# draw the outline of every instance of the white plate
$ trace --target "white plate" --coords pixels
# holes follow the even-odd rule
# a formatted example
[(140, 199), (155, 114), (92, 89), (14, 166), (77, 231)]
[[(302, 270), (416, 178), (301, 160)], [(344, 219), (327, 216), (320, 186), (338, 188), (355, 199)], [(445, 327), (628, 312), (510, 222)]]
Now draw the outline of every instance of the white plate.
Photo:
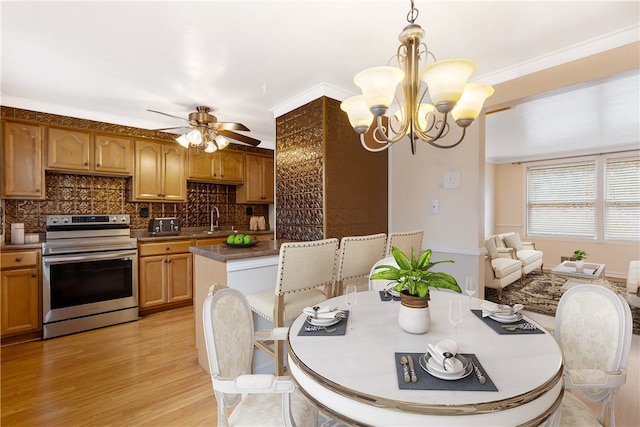
[(510, 323), (517, 322), (523, 319), (521, 314), (507, 315), (494, 314), (489, 316), (492, 319), (498, 322), (503, 323)]
[(331, 326), (336, 324), (343, 319), (339, 318), (321, 319), (322, 318), (315, 319), (308, 316), (307, 318), (307, 322), (315, 326)]
[[(429, 360), (431, 357), (429, 353), (424, 353), (419, 359), (419, 363), (422, 369), (431, 375), (437, 378), (444, 380), (458, 380), (464, 378), (470, 374), (473, 370), (473, 366), (467, 359), (467, 363), (465, 367), (461, 372), (455, 373), (446, 373), (446, 374), (441, 371), (436, 371), (429, 362)], [(458, 359), (459, 355), (456, 355), (456, 359)]]
[(400, 296), (399, 292), (395, 290), (395, 288), (391, 287), (393, 288), (389, 288), (388, 291), (389, 294), (395, 297), (399, 297)]

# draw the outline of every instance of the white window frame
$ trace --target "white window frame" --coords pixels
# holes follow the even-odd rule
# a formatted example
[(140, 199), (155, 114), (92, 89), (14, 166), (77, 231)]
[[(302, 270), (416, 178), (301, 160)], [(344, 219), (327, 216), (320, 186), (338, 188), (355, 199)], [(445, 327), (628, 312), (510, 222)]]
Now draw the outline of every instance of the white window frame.
[[(567, 159), (558, 159), (554, 160), (533, 162), (524, 168), (524, 209), (525, 229), (528, 236), (544, 238), (557, 238), (592, 241), (607, 242), (636, 242), (640, 241), (640, 236), (623, 239), (619, 238), (613, 239), (609, 239), (605, 238), (605, 211), (606, 207), (605, 192), (605, 179), (606, 171), (605, 169), (607, 161), (623, 159), (634, 159), (636, 160), (640, 158), (640, 151), (602, 154), (595, 156), (586, 156)], [(563, 234), (545, 234), (531, 233), (529, 227), (529, 169), (543, 167), (556, 167), (567, 166), (590, 162), (595, 163), (595, 196), (594, 205), (595, 237)]]

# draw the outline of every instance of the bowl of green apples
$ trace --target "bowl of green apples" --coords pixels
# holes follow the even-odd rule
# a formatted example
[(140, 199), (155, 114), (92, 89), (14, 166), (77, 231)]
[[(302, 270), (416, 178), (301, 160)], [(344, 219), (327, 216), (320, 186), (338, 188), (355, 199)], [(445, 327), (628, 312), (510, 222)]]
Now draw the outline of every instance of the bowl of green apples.
[(255, 240), (253, 236), (248, 234), (243, 234), (239, 233), (235, 234), (229, 235), (225, 243), (228, 246), (238, 248), (244, 248), (253, 246), (257, 244), (259, 240)]

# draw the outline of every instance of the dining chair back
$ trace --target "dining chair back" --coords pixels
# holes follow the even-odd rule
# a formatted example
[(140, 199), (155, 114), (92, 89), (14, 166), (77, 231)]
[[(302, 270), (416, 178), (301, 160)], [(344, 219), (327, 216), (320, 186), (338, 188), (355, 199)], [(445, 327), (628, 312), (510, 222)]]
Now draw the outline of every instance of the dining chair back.
[[(283, 327), (289, 322), (301, 314), (305, 307), (317, 305), (332, 296), (335, 279), (335, 272), (338, 242), (335, 238), (314, 241), (282, 243), (280, 249), (277, 276), (275, 290), (267, 290), (248, 295), (247, 298), (254, 313), (261, 316), (274, 324), (274, 327)], [(256, 342), (256, 347), (274, 358), (276, 375), (282, 375), (284, 371), (284, 347), (281, 341), (273, 342)]]
[(385, 253), (386, 256), (390, 256), (392, 247), (397, 247), (409, 258), (411, 258), (411, 251), (414, 250), (416, 257), (421, 253), (422, 249), (423, 231), (417, 230), (418, 231), (400, 232), (395, 232), (389, 233), (386, 246)]
[[(559, 302), (555, 320), (554, 335), (563, 353), (565, 388), (574, 391), (580, 396), (600, 404), (599, 422), (604, 425), (615, 425), (615, 398), (620, 387), (625, 384), (632, 336), (632, 319), (629, 305), (622, 297), (603, 285), (585, 284), (570, 288), (562, 296)], [(585, 425), (580, 411), (568, 410), (563, 412), (563, 425)], [(585, 406), (586, 415), (591, 410)], [(576, 404), (572, 398), (571, 403)]]
[(254, 345), (254, 327), (251, 309), (245, 297), (240, 291), (219, 285), (214, 285), (210, 289), (203, 306), (203, 322), (206, 347), (212, 383), (218, 410), (218, 426), (268, 425), (294, 425), (293, 419), (298, 420), (300, 425), (317, 425), (317, 412), (296, 391), (296, 387), (289, 378), (270, 375), (251, 375), (251, 370)]
[(334, 294), (335, 296), (342, 295), (344, 290), (348, 284), (356, 284), (357, 290), (362, 291), (368, 288), (368, 279), (371, 268), (375, 262), (384, 256), (387, 235), (384, 233), (370, 235), (342, 237), (338, 257), (337, 273)]

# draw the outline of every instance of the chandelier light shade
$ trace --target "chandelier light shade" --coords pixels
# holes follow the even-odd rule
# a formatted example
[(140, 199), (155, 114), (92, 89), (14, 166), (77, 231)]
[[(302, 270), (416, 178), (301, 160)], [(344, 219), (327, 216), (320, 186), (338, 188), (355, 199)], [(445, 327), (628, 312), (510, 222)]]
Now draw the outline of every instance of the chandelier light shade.
[[(477, 69), (476, 63), (467, 59), (450, 59), (437, 62), (433, 54), (422, 41), (424, 34), (423, 29), (415, 23), (419, 13), (412, 0), (407, 19), (409, 23), (399, 35), (400, 44), (396, 57), (398, 66), (379, 66), (362, 71), (354, 77), (354, 82), (363, 93), (345, 100), (341, 104), (341, 109), (347, 113), (351, 125), (360, 136), (362, 146), (369, 151), (376, 152), (384, 150), (408, 135), (414, 155), (418, 139), (438, 148), (452, 148), (460, 144), (464, 138), (467, 127), (472, 124), (479, 115), (486, 99), (493, 94), (493, 88), (487, 85), (468, 82)], [(450, 132), (449, 115), (461, 130), (459, 139), (447, 144), (439, 142)], [(365, 143), (364, 134), (374, 125), (373, 138), (381, 147), (371, 148)], [(391, 110), (393, 111), (388, 121), (382, 118)], [(419, 71), (420, 62), (427, 65)], [(425, 64), (430, 57), (434, 62)]]

